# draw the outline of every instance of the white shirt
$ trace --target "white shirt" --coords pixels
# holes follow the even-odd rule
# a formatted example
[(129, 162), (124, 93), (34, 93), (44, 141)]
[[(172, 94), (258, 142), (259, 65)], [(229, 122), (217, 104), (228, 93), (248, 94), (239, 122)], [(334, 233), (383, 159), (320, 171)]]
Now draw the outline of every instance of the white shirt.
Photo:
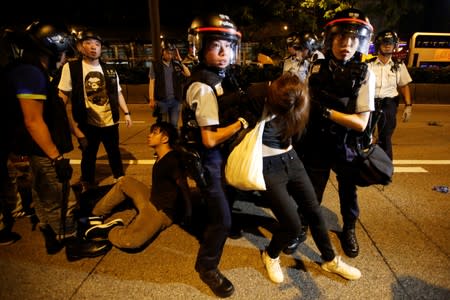
[(306, 79), (308, 75), (309, 69), (309, 61), (305, 60), (301, 61), (301, 59), (300, 59), (295, 56), (290, 56), (284, 60), (283, 69), (283, 73), (288, 72), (290, 72), (298, 76), (303, 83)]
[(394, 63), (391, 58), (385, 65), (377, 58), (376, 60), (369, 63), (369, 67), (374, 73), (376, 78), (375, 93), (376, 98), (394, 97), (398, 96), (398, 87), (403, 87), (410, 83), (412, 79), (404, 63), (400, 63), (396, 71), (392, 70)]
[[(114, 125), (111, 108), (105, 82), (105, 80), (102, 68), (100, 64), (94, 66), (82, 61), (84, 96), (86, 108), (88, 112), (87, 117), (87, 123), (94, 126), (103, 127)], [(71, 92), (73, 87), (70, 71), (69, 63), (66, 63), (62, 69), (61, 78), (58, 87), (61, 90), (65, 92)], [(121, 89), (117, 73), (116, 73), (118, 92), (120, 93)]]
[(369, 111), (375, 111), (375, 75), (369, 68), (366, 76), (367, 80), (362, 84), (358, 93), (355, 112), (358, 113)]
[[(208, 85), (204, 83), (200, 82), (193, 82), (189, 87), (186, 94), (186, 99), (190, 107), (193, 107), (195, 103), (196, 105), (195, 113), (197, 122), (200, 127), (208, 126), (219, 125), (219, 109), (217, 99), (215, 93), (212, 88)], [(220, 90), (222, 87), (216, 87), (216, 90)]]

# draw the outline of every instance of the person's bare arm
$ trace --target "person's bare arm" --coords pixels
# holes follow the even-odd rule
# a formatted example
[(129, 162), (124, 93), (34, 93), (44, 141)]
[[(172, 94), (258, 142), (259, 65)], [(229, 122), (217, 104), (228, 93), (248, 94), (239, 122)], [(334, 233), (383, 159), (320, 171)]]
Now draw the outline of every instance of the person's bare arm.
[(155, 108), (156, 104), (154, 96), (155, 83), (155, 79), (153, 78), (152, 77), (149, 81), (149, 105), (152, 110)]
[(83, 132), (79, 129), (78, 124), (74, 119), (73, 117), (72, 110), (72, 106), (70, 102), (70, 97), (71, 93), (60, 90), (59, 89), (58, 95), (63, 101), (65, 104), (66, 111), (70, 126), (72, 133), (77, 139), (84, 138), (85, 136)]
[(44, 104), (43, 101), (38, 100), (24, 99), (19, 99), (20, 105), (23, 113), (25, 126), (32, 138), (36, 143), (44, 152), (50, 159), (55, 159), (61, 154), (54, 143), (51, 137), (48, 127), (43, 118), (43, 108)]
[(227, 140), (241, 129), (242, 124), (239, 120), (226, 127), (218, 128), (214, 126), (210, 126), (200, 127), (201, 130), (202, 142), (206, 148), (212, 148), (226, 141)]
[(119, 105), (123, 113), (124, 113), (126, 125), (128, 128), (132, 126), (132, 123), (131, 114), (128, 107), (125, 99), (122, 92), (119, 92)]
[(370, 115), (370, 111), (360, 113), (350, 114), (346, 114), (332, 109), (328, 109), (329, 111), (329, 119), (334, 122), (345, 127), (352, 129), (359, 132), (363, 132), (365, 129), (368, 123)]

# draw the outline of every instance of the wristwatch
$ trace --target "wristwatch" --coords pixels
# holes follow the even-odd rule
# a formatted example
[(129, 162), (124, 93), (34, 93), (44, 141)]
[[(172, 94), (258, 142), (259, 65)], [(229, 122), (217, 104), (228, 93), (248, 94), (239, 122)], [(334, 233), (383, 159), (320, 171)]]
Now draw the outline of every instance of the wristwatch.
[(131, 112), (125, 112), (124, 115), (131, 115)]
[(327, 119), (329, 119), (331, 115), (331, 109), (327, 108), (324, 108), (322, 112), (323, 117)]
[(241, 123), (243, 129), (247, 129), (249, 125), (248, 123), (244, 118), (240, 117), (238, 119)]

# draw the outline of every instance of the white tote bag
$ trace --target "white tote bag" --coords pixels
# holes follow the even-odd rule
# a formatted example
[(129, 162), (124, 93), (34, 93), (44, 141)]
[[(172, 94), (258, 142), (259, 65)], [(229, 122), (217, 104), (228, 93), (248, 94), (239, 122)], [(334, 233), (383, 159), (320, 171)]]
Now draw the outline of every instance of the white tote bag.
[(265, 118), (264, 120), (259, 121), (255, 127), (245, 135), (241, 142), (232, 150), (227, 160), (225, 168), (225, 177), (228, 184), (238, 189), (246, 191), (255, 190), (266, 190), (266, 187), (263, 174), (262, 140), (263, 130), (264, 132)]

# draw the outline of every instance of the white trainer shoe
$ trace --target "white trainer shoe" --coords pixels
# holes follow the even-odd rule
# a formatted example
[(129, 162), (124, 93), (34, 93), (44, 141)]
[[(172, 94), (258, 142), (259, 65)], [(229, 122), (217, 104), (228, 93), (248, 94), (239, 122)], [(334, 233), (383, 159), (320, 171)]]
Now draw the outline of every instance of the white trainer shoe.
[(274, 259), (269, 256), (266, 251), (263, 251), (262, 256), (262, 260), (268, 273), (269, 277), (272, 281), (276, 283), (280, 283), (284, 281), (284, 276), (280, 265), (280, 261), (279, 257), (278, 257)]
[(342, 262), (341, 256), (336, 256), (333, 260), (328, 262), (324, 262), (321, 266), (323, 270), (333, 273), (337, 274), (349, 280), (356, 280), (360, 278), (361, 277), (361, 273), (358, 269), (347, 264), (343, 261)]

